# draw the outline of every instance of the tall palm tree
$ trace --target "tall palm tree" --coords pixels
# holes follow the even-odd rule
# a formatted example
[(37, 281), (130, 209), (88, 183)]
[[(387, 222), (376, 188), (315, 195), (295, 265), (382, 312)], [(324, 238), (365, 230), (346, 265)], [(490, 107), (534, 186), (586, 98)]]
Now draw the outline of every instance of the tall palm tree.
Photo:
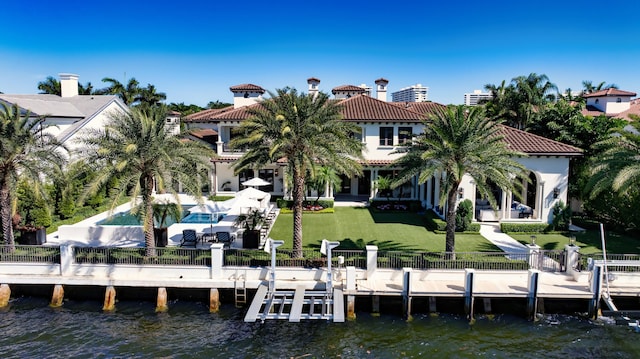
[(262, 102), (260, 107), (249, 108), (251, 116), (240, 125), (239, 132), (245, 134), (231, 141), (231, 146), (248, 149), (234, 165), (235, 172), (247, 169), (258, 169), (269, 163), (274, 163), (281, 159), (287, 162), (287, 174), (291, 176), (293, 184), (292, 194), (293, 198), (293, 248), (296, 256), (302, 256), (302, 206), (304, 198), (305, 176), (316, 166), (329, 165), (341, 174), (356, 175), (362, 172), (358, 160), (362, 155), (362, 144), (353, 135), (360, 130), (352, 124), (341, 120), (340, 107), (337, 103), (330, 101), (327, 94), (319, 93), (316, 97), (298, 92), (292, 88), (277, 89), (275, 94), (270, 92), (270, 98)]
[(47, 132), (42, 117), (32, 118), (29, 111), (23, 111), (17, 105), (9, 106), (0, 102), (0, 217), (5, 243), (11, 246), (15, 245), (12, 224), (12, 206), (19, 178), (25, 178), (34, 183), (36, 192), (42, 190), (41, 182), (43, 174), (50, 174), (54, 171), (59, 171), (65, 161), (64, 153), (65, 149), (54, 136)]
[(606, 89), (615, 88), (613, 89), (618, 89), (618, 86), (615, 84), (608, 84), (604, 81), (601, 82), (596, 85), (594, 85), (592, 81), (584, 80), (586, 81), (582, 81), (583, 88), (582, 93), (583, 94), (588, 94)]
[(101, 80), (111, 85), (106, 88), (99, 91), (104, 94), (109, 94), (116, 95), (128, 106), (133, 105), (136, 99), (140, 92), (139, 83), (135, 78), (129, 79), (126, 85), (117, 80), (117, 79), (106, 77)]
[[(61, 84), (59, 80), (52, 76), (48, 76), (45, 81), (38, 82), (37, 88), (41, 91), (40, 94), (51, 94), (61, 96)], [(78, 82), (78, 95), (85, 95), (100, 94), (100, 91), (94, 91), (93, 86), (91, 82), (87, 82), (86, 86)]]
[(154, 107), (143, 110), (136, 108), (127, 113), (120, 113), (113, 116), (103, 129), (94, 129), (81, 140), (86, 149), (85, 161), (96, 165), (97, 176), (90, 185), (86, 194), (95, 193), (112, 179), (117, 179), (113, 195), (112, 210), (122, 196), (131, 195), (133, 203), (141, 195), (140, 208), (144, 224), (145, 244), (147, 248), (147, 255), (155, 255), (154, 246), (152, 195), (154, 189), (160, 192), (165, 191), (176, 194), (172, 184), (180, 182), (186, 192), (200, 198), (202, 185), (207, 182), (202, 170), (211, 166), (210, 160), (214, 155), (212, 149), (202, 142), (186, 140), (184, 134), (174, 135), (165, 129), (166, 107)]
[(588, 193), (590, 198), (595, 198), (600, 194), (607, 191), (612, 191), (619, 196), (625, 196), (640, 188), (640, 125), (637, 121), (632, 123), (626, 129), (616, 129), (612, 131), (612, 135), (594, 145), (599, 152), (592, 160), (591, 175), (590, 179), (585, 188), (585, 192)]
[(493, 208), (497, 208), (495, 199), (488, 181), (505, 190), (515, 190), (514, 176), (522, 176), (525, 170), (524, 166), (513, 158), (524, 156), (524, 154), (508, 149), (500, 132), (500, 125), (486, 118), (482, 107), (450, 106), (442, 113), (431, 115), (428, 121), (424, 121), (424, 131), (416, 136), (408, 146), (407, 154), (395, 161), (394, 165), (402, 168), (392, 185), (397, 187), (417, 176), (419, 183), (424, 183), (434, 176), (442, 179), (440, 189), (440, 206), (446, 204), (446, 252), (455, 252), (455, 217), (458, 188), (464, 175), (468, 174), (473, 179), (480, 194), (488, 198)]
[(48, 76), (45, 80), (38, 83), (37, 88), (41, 91), (40, 94), (51, 94), (61, 96), (61, 84), (59, 80), (52, 76)]
[(166, 94), (163, 92), (158, 92), (154, 85), (149, 84), (144, 88), (140, 88), (138, 94), (134, 100), (144, 106), (154, 106), (160, 104), (160, 102), (166, 100)]

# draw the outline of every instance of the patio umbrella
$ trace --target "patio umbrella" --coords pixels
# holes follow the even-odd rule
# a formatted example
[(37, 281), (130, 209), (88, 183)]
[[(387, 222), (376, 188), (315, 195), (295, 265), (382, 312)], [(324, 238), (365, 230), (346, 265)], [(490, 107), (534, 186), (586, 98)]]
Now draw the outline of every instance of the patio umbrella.
[(257, 187), (270, 185), (271, 183), (258, 177), (255, 177), (251, 179), (241, 183), (243, 184), (241, 185), (248, 186), (253, 186)]

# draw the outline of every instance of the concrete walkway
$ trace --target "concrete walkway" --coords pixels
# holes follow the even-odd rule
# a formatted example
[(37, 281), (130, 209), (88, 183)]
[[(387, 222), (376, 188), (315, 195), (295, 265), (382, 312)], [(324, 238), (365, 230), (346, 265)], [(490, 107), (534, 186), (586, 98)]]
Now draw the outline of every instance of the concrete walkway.
[(527, 247), (506, 234), (500, 231), (499, 223), (481, 223), (480, 234), (489, 241), (507, 253), (527, 253), (528, 251)]

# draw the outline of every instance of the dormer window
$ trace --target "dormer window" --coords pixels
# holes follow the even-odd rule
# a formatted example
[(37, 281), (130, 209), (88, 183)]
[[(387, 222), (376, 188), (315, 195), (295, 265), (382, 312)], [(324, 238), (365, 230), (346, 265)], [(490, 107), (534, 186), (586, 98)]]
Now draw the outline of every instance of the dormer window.
[(620, 97), (618, 97), (616, 101), (617, 103), (621, 103), (622, 101)]

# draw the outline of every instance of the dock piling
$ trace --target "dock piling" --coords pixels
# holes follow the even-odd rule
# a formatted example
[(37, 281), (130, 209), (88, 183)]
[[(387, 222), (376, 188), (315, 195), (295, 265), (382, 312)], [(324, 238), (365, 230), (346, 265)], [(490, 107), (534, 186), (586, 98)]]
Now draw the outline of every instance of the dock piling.
[(115, 304), (116, 292), (114, 286), (107, 286), (105, 291), (105, 295), (103, 307), (103, 311), (111, 311), (115, 310)]
[(54, 286), (52, 298), (50, 304), (51, 307), (61, 307), (63, 302), (64, 294), (64, 290), (62, 285), (58, 284)]
[(11, 292), (11, 290), (8, 284), (1, 284), (0, 287), (0, 308), (4, 308), (8, 306), (10, 298)]
[(473, 320), (474, 316), (474, 302), (473, 289), (475, 270), (467, 268), (465, 271), (465, 312), (469, 320)]
[(528, 284), (527, 307), (527, 315), (530, 321), (536, 319), (538, 300), (538, 286), (540, 270), (530, 269), (528, 272)]
[(216, 288), (212, 288), (210, 289), (209, 300), (209, 309), (210, 313), (216, 313), (219, 311), (220, 305), (219, 290)]
[(168, 310), (167, 299), (167, 292), (166, 288), (162, 287), (159, 287), (158, 290), (157, 299), (156, 312), (165, 312)]

